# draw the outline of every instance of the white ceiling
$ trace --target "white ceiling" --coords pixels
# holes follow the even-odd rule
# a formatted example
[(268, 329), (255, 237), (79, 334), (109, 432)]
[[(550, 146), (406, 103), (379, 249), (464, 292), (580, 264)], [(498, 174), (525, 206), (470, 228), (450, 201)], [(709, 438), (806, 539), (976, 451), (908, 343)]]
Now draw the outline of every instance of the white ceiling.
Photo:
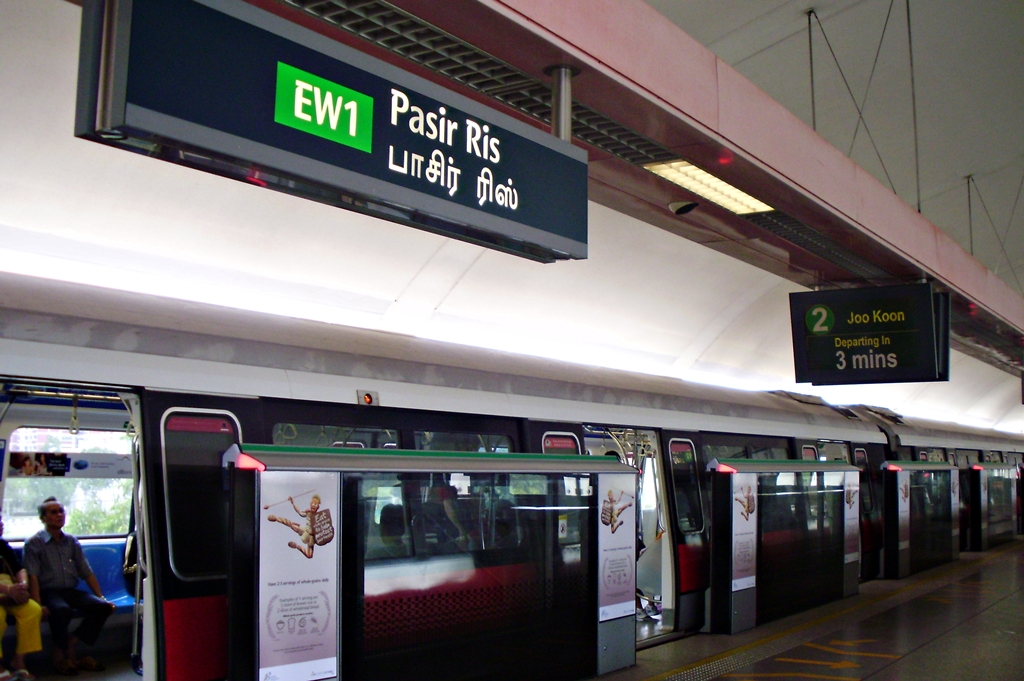
[[(809, 392), (809, 386), (794, 385), (787, 295), (796, 285), (597, 204), (590, 204), (590, 257), (586, 260), (544, 265), (78, 139), (72, 136), (80, 9), (64, 0), (0, 0), (0, 129), (8, 131), (0, 137), (0, 270), (27, 277), (39, 276), (187, 301), (198, 301), (269, 314), (365, 328), (647, 373), (754, 388), (777, 388)], [(886, 406), (907, 413), (1024, 431), (1019, 379), (954, 352), (951, 383), (820, 390), (829, 399)], [(103, 318), (177, 329), (179, 322), (144, 306), (130, 310), (89, 310)], [(54, 305), (40, 294), (31, 304), (20, 298), (15, 305), (47, 311)], [(729, 39), (728, 25), (711, 33), (720, 42)], [(16, 303), (0, 289), (0, 308)], [(873, 3), (845, 3), (851, 12)]]
[[(811, 126), (812, 122), (808, 10), (813, 8), (821, 22), (812, 21), (817, 132), (913, 206), (918, 204), (909, 46), (912, 42), (920, 174), (921, 212), (1019, 292), (1024, 292), (1024, 200), (1019, 201), (1024, 175), (1024, 5), (1020, 0), (798, 0), (648, 0), (659, 11)], [(858, 105), (876, 146), (858, 123)], [(973, 175), (969, 216), (967, 179)], [(911, 30), (908, 40), (907, 7), (909, 1)]]

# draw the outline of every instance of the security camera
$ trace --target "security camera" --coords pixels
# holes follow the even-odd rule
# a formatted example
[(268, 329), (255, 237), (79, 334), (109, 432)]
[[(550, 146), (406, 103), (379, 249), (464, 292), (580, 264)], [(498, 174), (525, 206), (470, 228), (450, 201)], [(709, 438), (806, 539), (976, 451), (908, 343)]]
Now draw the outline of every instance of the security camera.
[(680, 201), (671, 203), (668, 206), (669, 210), (676, 215), (683, 215), (690, 212), (698, 207), (698, 203), (690, 201)]

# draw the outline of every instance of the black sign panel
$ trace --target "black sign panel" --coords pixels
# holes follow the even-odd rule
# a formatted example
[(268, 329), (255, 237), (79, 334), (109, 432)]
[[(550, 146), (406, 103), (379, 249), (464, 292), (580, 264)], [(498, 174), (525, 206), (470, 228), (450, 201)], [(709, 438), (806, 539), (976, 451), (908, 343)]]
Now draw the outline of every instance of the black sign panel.
[[(114, 3), (88, 2), (85, 7), (77, 134), (242, 179), (541, 260), (587, 257), (587, 157), (584, 151), (524, 123), (239, 0), (124, 0)], [(308, 183), (296, 191), (296, 180)]]
[(948, 294), (933, 295), (930, 284), (826, 291), (790, 294), (791, 318), (797, 382), (808, 382), (819, 385), (887, 383), (948, 380)]

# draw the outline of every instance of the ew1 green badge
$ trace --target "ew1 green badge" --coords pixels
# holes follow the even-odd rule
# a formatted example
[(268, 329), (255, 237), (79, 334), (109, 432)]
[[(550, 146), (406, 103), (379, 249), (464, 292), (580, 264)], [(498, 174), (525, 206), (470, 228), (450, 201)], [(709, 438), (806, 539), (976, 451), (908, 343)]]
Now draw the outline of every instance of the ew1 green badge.
[(372, 154), (373, 98), (364, 94), (278, 61), (274, 119), (277, 123)]

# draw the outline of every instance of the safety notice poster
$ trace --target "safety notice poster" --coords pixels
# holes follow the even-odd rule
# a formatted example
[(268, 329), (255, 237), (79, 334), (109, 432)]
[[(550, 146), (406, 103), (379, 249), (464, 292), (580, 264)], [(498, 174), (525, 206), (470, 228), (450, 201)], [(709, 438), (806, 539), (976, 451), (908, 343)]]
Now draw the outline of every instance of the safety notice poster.
[(600, 474), (597, 503), (599, 508), (598, 543), (599, 563), (599, 622), (634, 615), (636, 582), (635, 575), (636, 549), (636, 476), (628, 474)]
[(339, 677), (338, 573), (340, 562), (336, 529), (340, 521), (340, 474), (327, 472), (273, 471), (260, 474), (259, 565), (259, 679), (318, 681)]

